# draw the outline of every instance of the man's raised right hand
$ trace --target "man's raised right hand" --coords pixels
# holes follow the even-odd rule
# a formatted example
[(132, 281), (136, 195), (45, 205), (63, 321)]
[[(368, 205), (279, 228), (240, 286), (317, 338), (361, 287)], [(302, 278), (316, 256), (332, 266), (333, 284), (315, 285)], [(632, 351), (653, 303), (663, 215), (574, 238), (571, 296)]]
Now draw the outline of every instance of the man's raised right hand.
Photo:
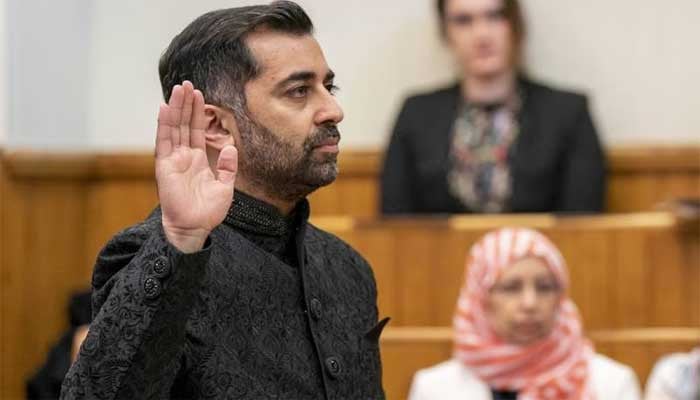
[(162, 104), (159, 111), (156, 144), (156, 159), (155, 168), (159, 199), (162, 211), (162, 221), (165, 234), (169, 242), (184, 253), (196, 252), (202, 248), (210, 232), (223, 221), (231, 205), (236, 177), (238, 157), (236, 147), (229, 145), (221, 150), (216, 165), (215, 172), (210, 169), (205, 146), (205, 134), (207, 123), (204, 110), (205, 106), (203, 95), (188, 80), (174, 87), (168, 104)]

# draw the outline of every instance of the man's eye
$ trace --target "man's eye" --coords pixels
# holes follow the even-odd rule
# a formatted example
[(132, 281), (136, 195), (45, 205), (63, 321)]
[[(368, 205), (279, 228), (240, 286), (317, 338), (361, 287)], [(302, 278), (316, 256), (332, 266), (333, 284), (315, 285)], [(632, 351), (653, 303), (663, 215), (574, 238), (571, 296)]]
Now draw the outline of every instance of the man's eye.
[(331, 84), (327, 85), (326, 84), (326, 88), (331, 95), (335, 95), (340, 89), (338, 86)]
[(306, 86), (301, 86), (292, 89), (287, 93), (292, 97), (297, 98), (301, 98), (306, 96), (308, 92), (308, 87)]

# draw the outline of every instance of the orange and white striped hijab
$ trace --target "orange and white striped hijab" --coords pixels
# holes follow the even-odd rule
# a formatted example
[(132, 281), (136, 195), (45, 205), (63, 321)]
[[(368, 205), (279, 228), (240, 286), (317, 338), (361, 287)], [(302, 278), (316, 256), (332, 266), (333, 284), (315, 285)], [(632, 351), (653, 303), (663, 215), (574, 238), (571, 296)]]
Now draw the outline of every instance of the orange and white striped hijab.
[[(583, 336), (580, 316), (575, 306), (566, 293), (568, 286), (568, 275), (564, 259), (556, 247), (543, 235), (531, 229), (519, 228), (504, 228), (487, 234), (472, 247), (468, 258), (466, 280), (461, 290), (454, 319), (455, 337), (454, 356), (464, 364), (491, 388), (518, 392), (521, 400), (562, 399), (594, 399), (588, 383), (588, 366), (594, 352), (591, 343)], [(499, 338), (493, 331), (485, 316), (484, 303), (502, 271), (514, 263), (527, 257), (536, 257), (542, 259), (551, 271), (564, 291), (553, 331), (547, 338), (526, 346), (510, 344)]]

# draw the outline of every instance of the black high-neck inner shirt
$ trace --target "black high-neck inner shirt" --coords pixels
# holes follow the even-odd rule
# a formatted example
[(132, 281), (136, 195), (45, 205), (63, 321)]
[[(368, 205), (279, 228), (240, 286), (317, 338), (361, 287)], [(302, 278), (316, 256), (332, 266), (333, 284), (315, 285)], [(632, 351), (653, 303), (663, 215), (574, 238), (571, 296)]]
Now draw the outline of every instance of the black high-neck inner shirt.
[(492, 394), (493, 400), (516, 400), (518, 396), (518, 392), (505, 391), (492, 389)]
[(290, 266), (298, 266), (295, 242), (296, 235), (301, 226), (306, 223), (308, 216), (308, 203), (305, 199), (299, 202), (292, 212), (287, 216), (283, 215), (277, 208), (263, 201), (239, 191), (235, 191), (233, 202), (224, 221), (224, 223), (236, 228), (244, 237), (259, 247)]

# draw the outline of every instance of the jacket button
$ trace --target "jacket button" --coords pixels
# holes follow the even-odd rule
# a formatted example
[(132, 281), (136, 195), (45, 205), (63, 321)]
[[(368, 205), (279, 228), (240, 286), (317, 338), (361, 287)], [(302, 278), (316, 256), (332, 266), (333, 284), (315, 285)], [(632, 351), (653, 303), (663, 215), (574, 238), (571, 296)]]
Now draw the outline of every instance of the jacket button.
[(311, 316), (317, 321), (321, 319), (322, 315), (322, 305), (320, 301), (316, 298), (311, 298), (309, 306), (310, 306)]
[(170, 265), (167, 259), (163, 256), (156, 258), (153, 264), (153, 269), (154, 275), (158, 278), (165, 278), (170, 274), (171, 270)]
[(152, 277), (148, 277), (144, 282), (143, 287), (144, 292), (147, 299), (153, 299), (157, 297), (161, 294), (162, 287), (160, 282), (156, 278)]
[(336, 357), (330, 357), (325, 360), (326, 369), (329, 374), (332, 378), (337, 378), (340, 374), (342, 370), (342, 366), (340, 360)]

